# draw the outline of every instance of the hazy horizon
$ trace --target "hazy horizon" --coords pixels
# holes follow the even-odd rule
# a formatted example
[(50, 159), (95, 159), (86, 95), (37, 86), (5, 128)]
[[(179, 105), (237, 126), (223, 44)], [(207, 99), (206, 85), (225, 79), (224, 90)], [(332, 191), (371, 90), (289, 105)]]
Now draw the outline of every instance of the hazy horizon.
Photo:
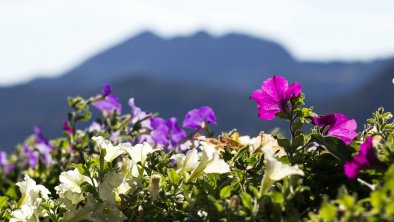
[(243, 1), (237, 0), (202, 0), (198, 1), (164, 0), (159, 3), (152, 1), (122, 0), (87, 0), (82, 2), (75, 0), (60, 0), (56, 1), (46, 0), (20, 0), (16, 1), (0, 0), (0, 85), (8, 85), (27, 81), (38, 76), (53, 76), (58, 75), (76, 66), (84, 60), (142, 31), (148, 30), (166, 38), (182, 35), (190, 35), (200, 30), (204, 30), (216, 36), (234, 32), (241, 33), (273, 41), (281, 45), (298, 60), (305, 61), (367, 61), (394, 56), (394, 30), (389, 22), (394, 20), (394, 2), (389, 0), (381, 0), (378, 5), (374, 2), (352, 0), (346, 1), (334, 0), (329, 2), (321, 0), (280, 0), (276, 1), (260, 0)]

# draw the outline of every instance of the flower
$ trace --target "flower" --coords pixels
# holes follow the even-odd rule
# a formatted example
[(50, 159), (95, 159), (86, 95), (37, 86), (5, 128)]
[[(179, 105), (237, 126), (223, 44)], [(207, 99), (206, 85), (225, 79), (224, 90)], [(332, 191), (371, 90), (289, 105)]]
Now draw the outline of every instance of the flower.
[(35, 151), (33, 147), (25, 145), (23, 145), (22, 150), (22, 151), (27, 158), (28, 164), (30, 168), (33, 168), (38, 164), (39, 154), (37, 151)]
[(156, 174), (151, 176), (151, 183), (148, 188), (150, 192), (152, 200), (155, 201), (159, 198), (158, 197), (160, 189), (161, 176)]
[(50, 153), (51, 152), (55, 150), (55, 148), (49, 143), (48, 139), (46, 139), (42, 133), (41, 129), (37, 126), (35, 126), (34, 129), (36, 141), (37, 145), (36, 145), (39, 152), (43, 157), (44, 163), (47, 167), (52, 163), (52, 157)]
[(323, 116), (317, 117), (313, 117), (312, 122), (312, 124), (317, 125), (324, 131), (322, 132), (326, 131), (325, 134), (329, 136), (333, 136), (336, 137), (341, 140), (346, 144), (350, 144), (355, 137), (357, 136), (357, 132), (355, 132), (357, 125), (356, 121), (353, 119), (348, 119), (345, 115), (338, 113), (333, 113), (335, 114), (330, 114)]
[(41, 185), (37, 185), (35, 181), (31, 179), (28, 175), (25, 174), (24, 181), (16, 183), (16, 184), (20, 189), (21, 194), (21, 198), (18, 203), (19, 208), (11, 212), (11, 216), (10, 221), (14, 222), (21, 221), (38, 221), (38, 217), (43, 216), (43, 210), (40, 206), (43, 199), (47, 200), (49, 198), (50, 192), (48, 189)]
[(99, 188), (99, 195), (102, 200), (112, 204), (122, 201), (120, 195), (122, 194), (126, 194), (131, 188), (131, 187), (126, 180), (126, 179), (123, 172), (111, 172), (105, 176), (105, 178), (98, 188)]
[(261, 89), (255, 90), (249, 98), (256, 101), (258, 110), (258, 117), (264, 120), (269, 120), (273, 119), (278, 112), (286, 112), (286, 110), (290, 109), (289, 100), (297, 97), (300, 95), (302, 88), (300, 84), (296, 82), (289, 86), (288, 87), (288, 82), (284, 77), (280, 76), (274, 76), (265, 80), (262, 84)]
[[(228, 164), (222, 159), (220, 157), (214, 145), (210, 143), (202, 142), (200, 142), (202, 146), (203, 149), (200, 162), (199, 163), (194, 169), (191, 174), (187, 181), (189, 181), (202, 175), (205, 173), (209, 174), (210, 173), (216, 173), (223, 174), (229, 172), (230, 172), (230, 168)], [(190, 159), (196, 158), (194, 157), (190, 157)], [(191, 154), (195, 155), (194, 153)], [(186, 165), (187, 167), (187, 164), (183, 164)]]
[(98, 122), (94, 122), (89, 126), (88, 131), (89, 132), (94, 132), (94, 131), (98, 132), (102, 132), (103, 130), (102, 124), (101, 126)]
[(117, 96), (113, 95), (112, 92), (111, 88), (109, 84), (103, 84), (103, 88), (101, 96), (100, 94), (96, 96), (97, 98), (104, 97), (96, 101), (95, 101), (91, 104), (99, 110), (104, 112), (105, 113), (109, 112), (109, 113), (114, 111), (115, 109), (119, 115), (121, 112), (121, 105), (119, 101), (118, 100)]
[(63, 130), (70, 136), (74, 135), (73, 134), (73, 131), (71, 127), (69, 122), (68, 121), (64, 121), (63, 124)]
[[(128, 104), (130, 107), (132, 111), (132, 118), (131, 122), (134, 126), (137, 122), (141, 121), (141, 127), (144, 128), (149, 128), (150, 126), (150, 121), (148, 121), (148, 119), (146, 119), (150, 114), (147, 113), (141, 110), (141, 108), (137, 107), (135, 104), (135, 100), (134, 98), (130, 98), (128, 102)], [(146, 120), (144, 120), (145, 118)], [(143, 120), (145, 121), (142, 121)]]
[(55, 150), (55, 148), (49, 143), (48, 139), (44, 137), (40, 128), (40, 127), (36, 126), (34, 127), (35, 137), (35, 144), (33, 145), (28, 145), (26, 144), (22, 147), (22, 151), (28, 159), (28, 164), (30, 168), (34, 168), (38, 163), (39, 157), (42, 156), (44, 164), (48, 167), (52, 164), (52, 159), (51, 152)]
[(368, 137), (364, 143), (360, 145), (360, 149), (358, 154), (350, 161), (345, 162), (344, 171), (346, 175), (349, 179), (355, 179), (360, 171), (364, 169), (368, 169), (372, 168), (381, 164), (377, 157), (376, 156), (373, 149), (373, 142), (374, 138), (372, 137)]
[(129, 143), (122, 143), (115, 146), (109, 140), (105, 140), (103, 137), (99, 136), (100, 137), (95, 137), (91, 138), (99, 145), (100, 149), (105, 149), (106, 153), (103, 159), (107, 162), (111, 162), (119, 156), (123, 154), (128, 154), (132, 161), (131, 168), (132, 175), (136, 177), (139, 175), (137, 162), (139, 162), (143, 165), (145, 165), (148, 154), (153, 152), (154, 150), (151, 145), (145, 142), (142, 144), (137, 144), (133, 146)]
[(304, 176), (304, 172), (300, 169), (299, 169), (297, 165), (293, 166), (288, 165), (282, 163), (275, 158), (273, 153), (272, 150), (263, 150), (266, 158), (267, 160), (267, 165), (265, 173), (263, 177), (260, 192), (261, 195), (266, 193), (265, 192), (275, 183), (273, 182), (281, 180), (287, 177), (293, 175), (299, 175)]
[(97, 136), (99, 137), (92, 137), (92, 140), (96, 142), (100, 149), (104, 149), (105, 150), (105, 154), (104, 159), (106, 162), (111, 162), (119, 156), (126, 153), (124, 147), (129, 146), (131, 147), (130, 143), (122, 143), (116, 146), (113, 145), (110, 140), (106, 140), (101, 136)]
[(185, 128), (189, 128), (197, 130), (206, 126), (210, 124), (217, 124), (216, 118), (215, 114), (211, 108), (207, 106), (203, 106), (198, 109), (194, 109), (192, 110), (187, 113), (183, 122), (183, 127)]
[(198, 166), (199, 162), (198, 163), (199, 159), (198, 154), (196, 149), (191, 149), (193, 150), (189, 150), (186, 155), (181, 153), (176, 154), (171, 157), (172, 160), (175, 160), (176, 164), (176, 167), (178, 171), (182, 171), (183, 170), (187, 171), (191, 171), (195, 169)]
[(3, 151), (0, 151), (0, 168), (3, 168), (5, 173), (7, 174), (10, 173), (11, 170), (15, 168), (15, 164), (11, 163), (9, 163), (7, 157), (7, 153)]
[(66, 205), (68, 209), (72, 209), (71, 205), (72, 206), (76, 206), (80, 201), (84, 199), (82, 192), (81, 185), (86, 182), (92, 185), (90, 178), (81, 174), (78, 169), (73, 169), (75, 170), (70, 170), (66, 172), (62, 172), (59, 177), (60, 184), (54, 188), (57, 192), (57, 193), (62, 200), (62, 202)]
[(254, 152), (258, 152), (263, 151), (267, 149), (271, 150), (279, 157), (287, 155), (283, 147), (279, 146), (277, 141), (272, 135), (268, 134), (260, 133), (257, 137), (251, 138), (248, 136), (241, 136), (238, 138), (238, 142), (243, 145), (249, 145), (251, 151)]
[(186, 132), (183, 130), (178, 126), (176, 118), (171, 118), (167, 120), (167, 121), (159, 117), (155, 117), (150, 119), (150, 124), (152, 129), (151, 134), (151, 136), (154, 142), (158, 145), (163, 146), (164, 150), (168, 151), (171, 148), (175, 148), (179, 146), (182, 141), (186, 136)]

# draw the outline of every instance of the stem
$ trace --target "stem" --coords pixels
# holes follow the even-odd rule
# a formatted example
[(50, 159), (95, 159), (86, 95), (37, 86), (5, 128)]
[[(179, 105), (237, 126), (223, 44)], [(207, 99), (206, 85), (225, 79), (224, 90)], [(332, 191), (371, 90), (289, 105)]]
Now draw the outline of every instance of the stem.
[(203, 125), (202, 130), (203, 128), (206, 133), (208, 137), (213, 137), (213, 132), (210, 131), (207, 124), (206, 125), (204, 121)]
[(252, 214), (253, 218), (256, 218), (259, 210), (259, 205), (258, 203), (261, 198), (254, 198), (254, 205)]
[(292, 161), (293, 153), (292, 148), (293, 142), (295, 138), (295, 132), (292, 126), (296, 118), (294, 115), (294, 113), (292, 109), (290, 112), (289, 118), (289, 129), (291, 133), (291, 137), (290, 146), (286, 151), (287, 156), (291, 165), (293, 165), (293, 159)]
[(357, 178), (357, 181), (361, 183), (363, 185), (368, 187), (369, 188), (373, 191), (375, 190), (375, 185), (370, 184), (367, 182), (359, 178)]

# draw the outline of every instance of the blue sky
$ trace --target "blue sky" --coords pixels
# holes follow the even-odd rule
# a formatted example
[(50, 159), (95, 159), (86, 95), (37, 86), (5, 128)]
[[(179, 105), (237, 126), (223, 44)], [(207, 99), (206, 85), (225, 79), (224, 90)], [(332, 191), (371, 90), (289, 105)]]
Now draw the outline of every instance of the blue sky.
[(329, 0), (182, 0), (0, 0), (0, 85), (13, 84), (29, 80), (38, 76), (54, 76), (62, 73), (96, 53), (144, 30), (151, 30), (166, 38), (178, 35), (188, 35), (199, 30), (206, 30), (215, 35), (222, 35), (231, 31), (241, 32), (279, 42), (297, 58), (301, 60), (370, 60), (394, 55), (394, 1), (390, 0)]

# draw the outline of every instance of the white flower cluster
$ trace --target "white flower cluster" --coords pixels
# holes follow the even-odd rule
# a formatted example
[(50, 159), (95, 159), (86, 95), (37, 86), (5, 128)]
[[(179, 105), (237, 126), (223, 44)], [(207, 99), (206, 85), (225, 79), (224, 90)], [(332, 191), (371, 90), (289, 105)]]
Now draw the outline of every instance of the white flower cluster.
[[(123, 143), (115, 145), (101, 137), (93, 137), (92, 140), (96, 142), (101, 154), (105, 154), (101, 159), (111, 166), (116, 158), (119, 168), (107, 172), (99, 179), (97, 172), (81, 173), (79, 169), (70, 170), (66, 172), (62, 172), (59, 177), (60, 184), (54, 188), (58, 196), (57, 202), (67, 210), (63, 215), (62, 222), (83, 220), (98, 221), (122, 221), (127, 219), (119, 208), (122, 201), (122, 196), (134, 191), (138, 188), (142, 188), (142, 181), (147, 175), (146, 171), (148, 154), (156, 151), (148, 143), (138, 144), (133, 146), (129, 143)], [(189, 182), (205, 174), (215, 173), (222, 174), (230, 172), (230, 167), (227, 162), (221, 159), (219, 152), (215, 145), (201, 140), (198, 147), (191, 149), (185, 154), (175, 154), (171, 157), (176, 163), (177, 174), (185, 176), (184, 181)], [(23, 181), (16, 184), (20, 189), (22, 195), (16, 208), (11, 213), (11, 221), (39, 221), (39, 218), (49, 216), (43, 207), (42, 203), (54, 203), (50, 198), (50, 191), (42, 185), (37, 185), (35, 181), (26, 175)], [(281, 163), (274, 157), (274, 153), (278, 154), (279, 147), (274, 138), (267, 137), (263, 138), (264, 135), (253, 139), (240, 137), (240, 141), (252, 146), (252, 152), (260, 149), (265, 153), (267, 169), (262, 181), (261, 192), (264, 193), (277, 181), (294, 174), (303, 175), (303, 171), (296, 166), (291, 166)], [(160, 190), (160, 175), (152, 175), (149, 190), (153, 201), (157, 200)], [(88, 192), (88, 188), (94, 189), (98, 192)]]

